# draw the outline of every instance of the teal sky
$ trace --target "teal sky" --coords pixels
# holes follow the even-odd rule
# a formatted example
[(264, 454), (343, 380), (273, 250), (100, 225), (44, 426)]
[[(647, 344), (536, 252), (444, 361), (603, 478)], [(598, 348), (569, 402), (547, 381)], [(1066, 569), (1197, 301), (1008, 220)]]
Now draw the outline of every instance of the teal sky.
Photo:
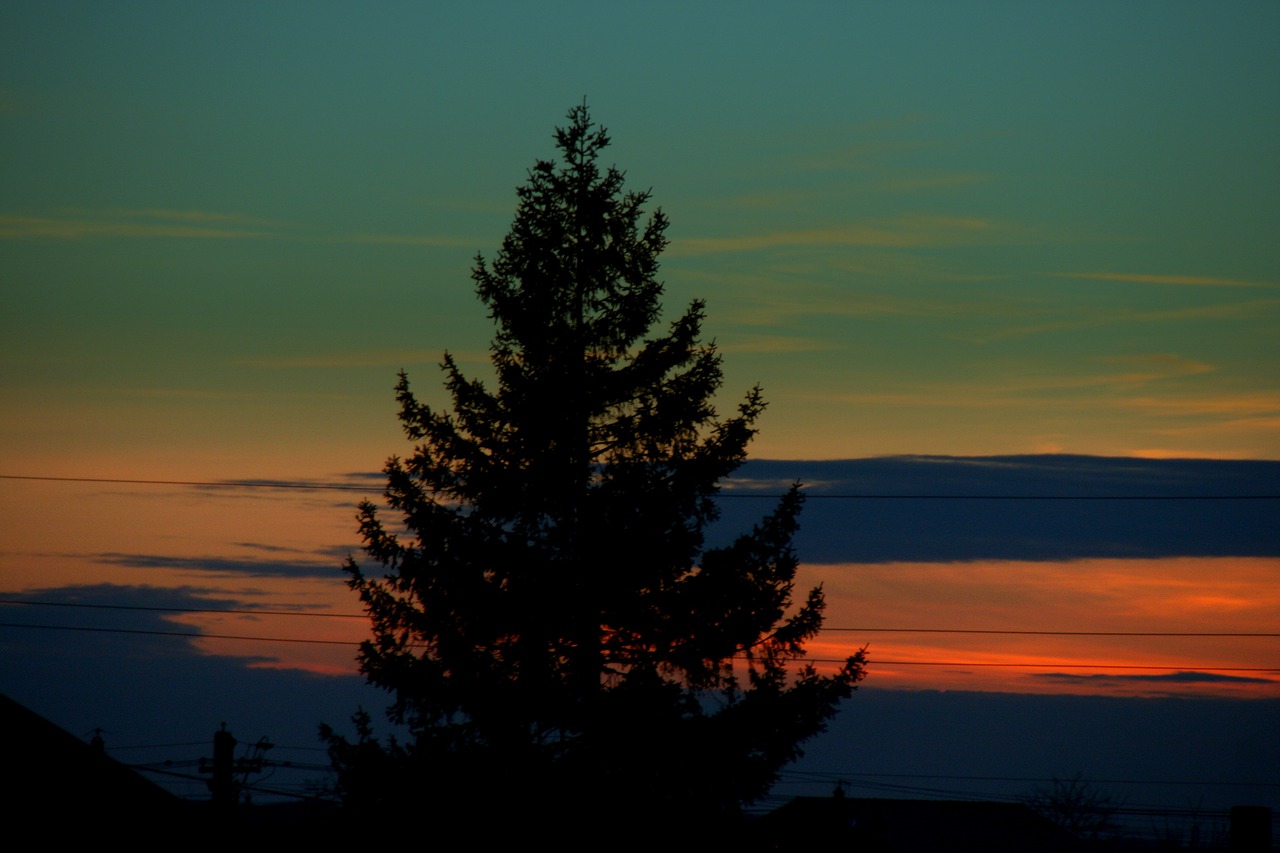
[(83, 3), (10, 1), (0, 6), (0, 441), (6, 473), (184, 477), (305, 476), (374, 468), (400, 444), (390, 389), (404, 366), (423, 397), (440, 401), (435, 364), (446, 347), (482, 376), (490, 328), (468, 278), (472, 256), (494, 254), (514, 212), (514, 191), (535, 159), (553, 155), (551, 131), (584, 96), (613, 137), (612, 160), (672, 218), (663, 271), (670, 315), (695, 296), (708, 299), (708, 330), (725, 352), (725, 410), (756, 381), (771, 402), (754, 454), (828, 459), (894, 453), (978, 454), (1039, 452), (1280, 458), (1280, 3), (805, 3), (471, 3)]
[[(527, 169), (555, 153), (551, 132), (584, 97), (615, 140), (607, 156), (671, 218), (662, 269), (669, 317), (705, 297), (708, 333), (725, 355), (724, 412), (757, 382), (770, 402), (752, 453), (756, 458), (825, 460), (893, 454), (1085, 454), (1280, 459), (1280, 1), (1256, 2), (721, 2), (77, 2), (0, 0), (0, 476), (0, 577), (8, 599), (103, 605), (103, 609), (10, 608), (0, 640), (0, 689), (77, 733), (104, 727), (112, 744), (192, 743), (226, 720), (238, 736), (314, 745), (315, 721), (378, 705), (315, 673), (354, 675), (353, 645), (368, 635), (364, 620), (294, 619), (269, 611), (352, 614), (360, 610), (336, 567), (358, 544), (353, 492), (24, 481), (14, 475), (197, 481), (276, 478), (370, 485), (387, 456), (408, 451), (395, 417), (395, 372), (407, 368), (419, 398), (443, 404), (436, 364), (448, 348), (471, 375), (486, 376), (490, 326), (468, 275), (476, 252), (492, 258), (509, 226)], [(1257, 637), (1043, 637), (829, 631), (810, 650), (825, 659), (870, 643), (876, 667), (829, 739), (812, 744), (809, 768), (1069, 779), (1090, 754), (1101, 778), (1271, 781), (1279, 747), (1262, 705), (1239, 726), (1195, 726), (1109, 699), (1134, 695), (1274, 697), (1280, 584), (1266, 502), (1168, 502), (1171, 510), (1099, 520), (1098, 502), (1052, 501), (1010, 514), (991, 504), (813, 501), (802, 518), (802, 585), (825, 584), (829, 628), (1198, 632), (1259, 632)], [(1066, 459), (1046, 494), (1122, 486), (1136, 494), (1274, 493), (1270, 468), (1246, 481), (1168, 478), (1180, 464)], [(926, 461), (758, 466), (824, 492), (965, 493), (954, 481), (864, 474)], [(972, 691), (1109, 693), (1107, 710), (1073, 703), (1057, 717), (1029, 704), (977, 705)], [(1243, 789), (1165, 787), (1129, 802), (1214, 802)], [(950, 461), (935, 468), (1006, 477), (1017, 465)], [(883, 731), (873, 756), (844, 732)], [(992, 478), (970, 493), (1025, 493)], [(23, 620), (96, 632), (24, 630)], [(180, 640), (153, 634), (173, 627), (207, 636)]]

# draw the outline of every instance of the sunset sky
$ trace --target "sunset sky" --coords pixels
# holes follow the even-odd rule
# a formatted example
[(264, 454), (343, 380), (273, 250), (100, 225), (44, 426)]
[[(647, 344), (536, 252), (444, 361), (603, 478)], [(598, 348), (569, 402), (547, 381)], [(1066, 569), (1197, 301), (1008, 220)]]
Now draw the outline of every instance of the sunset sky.
[[(442, 404), (436, 365), (447, 348), (471, 375), (485, 376), (490, 326), (468, 275), (474, 255), (496, 253), (529, 166), (554, 154), (551, 132), (583, 98), (615, 140), (606, 155), (671, 218), (662, 270), (669, 318), (696, 297), (707, 300), (706, 332), (725, 354), (724, 411), (757, 382), (769, 403), (740, 495), (800, 479), (813, 485), (801, 545), (802, 582), (826, 585), (830, 628), (812, 652), (835, 656), (866, 643), (882, 661), (866, 688), (1280, 700), (1280, 536), (1274, 528), (1280, 457), (1280, 3), (698, 3), (115, 3), (9, 1), (0, 5), (0, 427), (0, 598), (45, 604), (0, 607), (0, 622), (356, 642), (366, 634), (360, 619), (58, 608), (65, 603), (358, 614), (336, 567), (357, 544), (353, 503), (380, 491), (376, 475), (387, 455), (405, 452), (391, 390), (402, 367), (423, 399)], [(245, 696), (263, 672), (351, 674), (351, 646), (155, 637), (106, 655), (125, 635), (5, 628), (0, 688), (69, 727), (111, 715), (114, 701), (184, 704), (154, 683), (149, 654), (215, 668)], [(1250, 634), (1234, 638), (893, 633), (872, 628)], [(323, 484), (344, 490), (93, 483), (12, 477)], [(982, 494), (1088, 498), (995, 506), (935, 497)], [(74, 689), (80, 670), (104, 681), (92, 702)], [(198, 732), (237, 712), (202, 707)], [(726, 514), (745, 519), (768, 506), (750, 499)], [(1065, 453), (1035, 461), (952, 459)], [(928, 493), (937, 499), (892, 502), (882, 495)], [(1274, 731), (1261, 754), (1280, 757)], [(870, 459), (911, 456), (883, 469)]]

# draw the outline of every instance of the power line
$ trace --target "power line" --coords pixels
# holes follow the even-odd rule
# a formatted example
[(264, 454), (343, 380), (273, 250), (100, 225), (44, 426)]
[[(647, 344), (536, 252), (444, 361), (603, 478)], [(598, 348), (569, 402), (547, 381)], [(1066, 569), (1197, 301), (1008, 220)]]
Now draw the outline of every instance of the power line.
[[(207, 741), (201, 741), (168, 743), (158, 744), (133, 744), (121, 746), (113, 744), (110, 749), (113, 753), (115, 752), (150, 749), (168, 749), (192, 747), (203, 747), (207, 745)], [(104, 734), (111, 734), (111, 731), (105, 731)]]
[[(1098, 637), (1199, 638), (1280, 638), (1280, 632), (1190, 632), (1168, 631), (1093, 631), (1027, 630), (882, 627), (822, 627), (822, 632), (877, 633), (906, 633), (982, 635)], [(247, 608), (203, 608), (36, 601), (12, 599), (0, 599), (0, 605), (52, 607), (195, 614), (200, 613), (259, 616), (263, 615), (312, 618), (368, 619), (367, 614), (342, 613), (325, 613)]]
[(919, 628), (824, 627), (820, 631), (827, 632), (889, 633), (988, 635), (1033, 636), (1106, 637), (1158, 637), (1181, 638), (1280, 638), (1280, 632), (1184, 632), (1162, 631), (1083, 631), (976, 629)]
[(251, 615), (262, 615), (319, 618), (368, 619), (367, 614), (329, 613), (306, 612), (244, 608), (211, 608), (173, 607), (66, 602), (29, 601), (10, 599), (0, 599), (0, 605), (36, 606), (154, 612), (177, 613), (205, 613)]
[[(1201, 671), (1280, 673), (1280, 667), (1232, 667), (1186, 663), (1177, 666), (1157, 665), (1094, 663), (1067, 663), (1038, 661), (1026, 662), (977, 662), (955, 661), (918, 661), (888, 660), (871, 658), (866, 661), (867, 665), (902, 666), (928, 666), (966, 668), (973, 667), (996, 668), (1057, 668), (1178, 671), (1189, 669)], [(847, 660), (832, 658), (806, 658), (799, 659), (805, 662), (843, 664)]]
[[(951, 493), (947, 494), (871, 493), (821, 494), (804, 493), (806, 500), (965, 500), (988, 501), (1157, 501), (1280, 500), (1280, 495), (1265, 494), (1223, 495), (1066, 495), (976, 494)], [(374, 490), (367, 486), (357, 485), (255, 480), (235, 481), (208, 481), (184, 480), (0, 474), (0, 479), (30, 481), (168, 486), (185, 486), (207, 488), (262, 488), (282, 490), (326, 490), (368, 492)], [(716, 494), (716, 498), (779, 499), (781, 495), (770, 493), (751, 493), (729, 491)]]
[[(847, 494), (815, 494), (805, 493), (805, 500), (837, 499), (842, 500), (965, 500), (988, 501), (1195, 501), (1240, 500), (1280, 500), (1280, 495), (1251, 494), (1247, 495), (1030, 495), (1008, 494), (892, 494), (853, 493)], [(729, 493), (718, 497), (765, 498), (778, 499), (781, 495)]]
[[(871, 665), (898, 666), (930, 666), (964, 668), (977, 667), (1103, 669), (1175, 671), (1194, 669), (1202, 671), (1280, 673), (1280, 668), (1223, 666), (1185, 663), (1176, 666), (1096, 663), (1022, 662), (919, 661), (884, 660), (872, 658), (866, 662)], [(98, 627), (48, 625), (25, 623), (0, 623), (0, 627), (74, 631), (115, 634), (180, 637), (190, 639), (215, 639), (260, 642), (351, 646), (358, 645), (353, 641), (215, 634), (203, 634), (186, 632)], [(798, 658), (796, 662), (844, 664), (845, 658)]]
[[(833, 771), (800, 771), (783, 769), (779, 774), (784, 777), (809, 777), (820, 783), (832, 782), (853, 778), (867, 778), (936, 779), (954, 781), (992, 781), (1051, 784), (1063, 780), (1053, 778), (1010, 776), (868, 772), (856, 771), (839, 772)], [(1280, 787), (1280, 782), (1177, 780), (1132, 779), (1091, 779), (1087, 781), (1093, 785), (1154, 785), (1187, 786), (1263, 787)]]
[(29, 628), (41, 630), (57, 630), (117, 634), (180, 637), (191, 639), (215, 639), (263, 642), (353, 646), (358, 644), (352, 641), (313, 639), (315, 638), (290, 638), (213, 634), (140, 629), (112, 628), (84, 626), (72, 626), (0, 622), (0, 628)]
[(213, 488), (266, 488), (286, 490), (324, 490), (369, 491), (369, 487), (352, 485), (308, 483), (292, 481), (205, 481), (149, 479), (28, 475), (14, 475), (0, 474), (0, 479), (70, 483), (87, 483), (170, 486), (187, 486)]

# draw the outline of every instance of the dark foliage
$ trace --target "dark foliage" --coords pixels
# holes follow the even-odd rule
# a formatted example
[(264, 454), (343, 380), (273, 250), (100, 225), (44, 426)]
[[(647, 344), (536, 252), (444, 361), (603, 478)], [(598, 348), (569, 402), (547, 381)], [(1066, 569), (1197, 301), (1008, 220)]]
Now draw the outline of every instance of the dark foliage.
[(1119, 806), (1106, 791), (1096, 786), (1078, 774), (1070, 779), (1055, 779), (1050, 788), (1037, 788), (1028, 803), (1033, 809), (1075, 837), (1088, 842), (1096, 842), (1116, 832), (1115, 816)]
[(717, 516), (718, 482), (741, 464), (764, 403), (758, 388), (747, 393), (732, 417), (720, 418), (711, 402), (723, 378), (717, 348), (700, 340), (704, 304), (695, 302), (661, 334), (648, 336), (659, 319), (662, 286), (656, 277), (667, 221), (659, 210), (644, 218), (648, 193), (624, 192), (622, 172), (596, 163), (609, 140), (583, 107), (573, 109), (554, 139), (564, 162), (538, 161), (521, 188), (515, 222), (492, 263), (478, 256), (471, 276), (495, 326), (492, 386), (464, 376), (449, 353), (441, 363), (453, 410), (443, 413), (417, 401), (403, 372), (396, 390), (404, 431), (415, 445), (408, 457), (388, 460), (385, 502), (398, 524), (393, 531), (373, 503), (362, 504), (359, 518), (365, 553), (382, 571), (371, 575), (352, 558), (345, 568), (372, 621), (373, 637), (360, 648), (361, 671), (395, 697), (388, 716), (410, 733), (400, 741), (379, 742), (362, 714), (355, 743), (325, 729), (346, 802), (375, 809), (412, 805), (436, 822), (484, 812), (586, 829), (623, 812), (712, 821), (761, 796), (863, 675), (861, 653), (828, 676), (799, 660), (823, 620), (820, 588), (792, 602), (796, 558), (791, 545), (803, 496), (795, 486), (770, 514), (726, 548), (706, 549), (703, 531)]

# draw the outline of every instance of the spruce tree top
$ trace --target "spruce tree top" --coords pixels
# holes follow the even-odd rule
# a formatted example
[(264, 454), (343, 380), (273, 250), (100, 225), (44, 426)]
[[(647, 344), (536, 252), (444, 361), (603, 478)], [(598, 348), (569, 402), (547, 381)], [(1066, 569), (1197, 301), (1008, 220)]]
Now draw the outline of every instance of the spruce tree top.
[[(404, 767), (421, 765), (420, 783), (447, 764), (454, 767), (450, 792), (479, 767), (515, 778), (554, 780), (583, 794), (599, 785), (602, 773), (635, 797), (732, 807), (761, 795), (863, 674), (861, 654), (828, 676), (796, 661), (821, 624), (821, 589), (792, 602), (796, 560), (791, 544), (801, 500), (796, 487), (755, 528), (724, 548), (705, 548), (704, 530), (716, 518), (719, 483), (742, 463), (763, 404), (759, 388), (748, 391), (731, 417), (720, 418), (711, 401), (723, 378), (717, 348), (700, 340), (704, 304), (695, 301), (659, 335), (651, 333), (660, 316), (658, 262), (668, 221), (659, 210), (643, 216), (649, 193), (624, 192), (622, 172), (597, 165), (609, 139), (581, 105), (554, 137), (562, 162), (538, 161), (528, 175), (510, 232), (491, 263), (478, 255), (471, 276), (497, 330), (492, 344), (493, 386), (465, 377), (449, 353), (441, 363), (452, 408), (441, 412), (417, 401), (403, 372), (396, 390), (402, 424), (414, 450), (387, 463), (386, 505), (399, 516), (393, 531), (372, 503), (361, 504), (360, 523), (366, 553), (385, 573), (370, 577), (353, 558), (346, 569), (373, 622), (373, 638), (362, 645), (359, 664), (369, 680), (394, 694), (390, 717), (409, 726), (413, 740), (381, 750)], [(331, 735), (336, 762), (347, 784), (359, 786), (358, 749)], [(366, 728), (359, 749), (374, 748)]]

